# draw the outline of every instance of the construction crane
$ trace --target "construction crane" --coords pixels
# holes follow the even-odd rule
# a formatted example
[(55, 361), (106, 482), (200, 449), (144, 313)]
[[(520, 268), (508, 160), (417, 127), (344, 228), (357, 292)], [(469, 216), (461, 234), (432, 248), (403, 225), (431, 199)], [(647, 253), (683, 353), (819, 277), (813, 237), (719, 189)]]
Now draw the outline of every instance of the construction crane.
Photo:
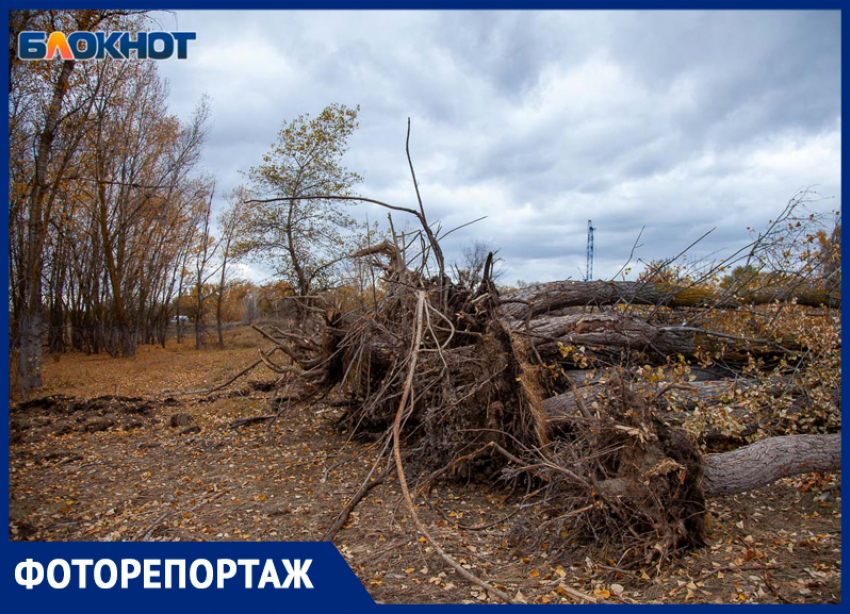
[(593, 277), (594, 240), (594, 233), (595, 229), (592, 224), (592, 220), (588, 220), (587, 250), (586, 272), (585, 281), (591, 281)]

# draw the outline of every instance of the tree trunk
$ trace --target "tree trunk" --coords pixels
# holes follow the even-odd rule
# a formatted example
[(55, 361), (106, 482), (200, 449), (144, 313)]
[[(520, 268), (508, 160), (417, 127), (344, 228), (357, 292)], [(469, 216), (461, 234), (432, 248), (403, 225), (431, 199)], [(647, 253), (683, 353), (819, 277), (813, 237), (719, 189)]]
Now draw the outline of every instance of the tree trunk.
[(200, 313), (200, 309), (203, 305), (199, 305), (199, 312), (195, 320), (194, 330), (195, 332), (195, 346), (196, 350), (200, 350), (202, 346), (202, 321)]
[(216, 307), (216, 319), (219, 347), (224, 348), (223, 330), (223, 308), (228, 254), (230, 243), (229, 238), (225, 245), (224, 251), (222, 258), (221, 272), (217, 298)]
[(28, 399), (32, 389), (42, 386), (41, 371), (42, 277), (44, 262), (44, 247), (47, 231), (45, 208), (49, 206), (48, 197), (49, 180), (48, 173), (52, 145), (57, 133), (64, 99), (67, 93), (70, 76), (75, 66), (75, 61), (65, 61), (53, 90), (51, 102), (48, 108), (44, 126), (40, 134), (34, 162), (35, 169), (31, 194), (25, 253), (25, 259), (23, 263), (21, 312), (19, 316), (20, 328), (20, 354), (21, 394), (23, 399)]
[(202, 346), (202, 333), (204, 310), (204, 301), (202, 279), (202, 270), (199, 269), (198, 281), (196, 284), (197, 295), (195, 320), (194, 324), (195, 340), (195, 346), (196, 350), (200, 350)]
[(40, 308), (31, 312), (26, 310), (21, 313), (18, 326), (20, 342), (19, 355), (19, 368), (21, 396), (24, 401), (28, 400), (32, 391), (42, 385), (41, 369), (42, 357), (42, 346), (41, 333), (42, 325)]
[(664, 355), (677, 355), (692, 356), (696, 348), (694, 334), (689, 331), (683, 332), (671, 327), (659, 327), (630, 316), (610, 313), (599, 314), (575, 314), (567, 316), (544, 316), (531, 321), (529, 330), (525, 331), (525, 322), (517, 320), (510, 321), (511, 328), (529, 337), (529, 341), (542, 353), (558, 353), (558, 342), (568, 346), (597, 346), (639, 349), (653, 349)]
[(176, 307), (176, 313), (175, 318), (176, 322), (176, 332), (178, 346), (182, 343), (183, 333), (181, 317), (181, 312), (180, 307), (182, 299), (182, 282), (181, 286), (178, 292)]
[(134, 328), (128, 325), (124, 324), (119, 326), (121, 349), (121, 355), (125, 358), (131, 358), (135, 357), (136, 351), (136, 334)]
[(652, 351), (662, 356), (694, 356), (697, 348), (712, 354), (720, 352), (726, 360), (734, 362), (747, 359), (749, 354), (757, 354), (767, 357), (799, 350), (791, 338), (783, 345), (770, 340), (748, 339), (713, 331), (684, 326), (659, 326), (625, 314), (607, 312), (592, 314), (573, 314), (562, 316), (540, 316), (530, 321), (527, 326), (525, 320), (509, 319), (508, 326), (519, 334), (525, 336), (541, 355), (550, 356), (559, 354), (561, 346), (579, 346)]
[(798, 288), (791, 290), (779, 289), (745, 292), (736, 297), (731, 297), (707, 289), (692, 287), (681, 287), (670, 284), (646, 282), (580, 282), (567, 280), (533, 285), (502, 297), (501, 315), (524, 319), (530, 309), (532, 317), (566, 307), (623, 303), (647, 305), (666, 305), (672, 307), (712, 306), (726, 308), (736, 308), (743, 304), (763, 304), (794, 299), (801, 305), (816, 307), (823, 305), (840, 309), (841, 301), (840, 296), (812, 288)]
[(797, 435), (769, 438), (733, 451), (705, 457), (703, 485), (706, 496), (710, 497), (744, 492), (762, 487), (778, 479), (813, 472), (839, 470), (841, 466), (841, 434), (824, 435)]
[[(690, 382), (682, 385), (682, 388), (670, 390), (661, 400), (672, 404), (678, 409), (691, 410), (702, 407), (727, 403), (758, 384), (752, 380), (710, 380)], [(543, 400), (542, 406), (550, 425), (567, 424), (582, 417), (573, 392), (568, 392)], [(601, 380), (583, 385), (579, 383), (577, 390), (585, 406), (590, 408), (594, 402), (602, 401), (607, 387)]]

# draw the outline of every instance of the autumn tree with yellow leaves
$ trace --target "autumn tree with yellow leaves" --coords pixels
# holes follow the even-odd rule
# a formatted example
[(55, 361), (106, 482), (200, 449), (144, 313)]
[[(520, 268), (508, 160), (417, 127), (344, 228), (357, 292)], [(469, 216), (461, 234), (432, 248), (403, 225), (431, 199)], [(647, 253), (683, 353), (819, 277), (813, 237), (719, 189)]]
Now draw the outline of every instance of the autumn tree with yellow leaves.
[(279, 277), (292, 285), (299, 297), (307, 297), (314, 291), (328, 286), (337, 266), (347, 253), (349, 230), (355, 224), (339, 201), (316, 198), (323, 196), (351, 196), (353, 187), (362, 180), (359, 175), (346, 169), (342, 164), (348, 141), (358, 126), (357, 115), (360, 107), (350, 108), (340, 104), (331, 104), (315, 117), (303, 115), (285, 124), (278, 134), (277, 141), (263, 157), (262, 164), (251, 168), (248, 174), (256, 198), (247, 201), (235, 245), (237, 253), (264, 263)]
[(69, 347), (91, 352), (105, 350), (116, 356), (132, 356), (138, 342), (164, 341), (170, 303), (177, 277), (176, 266), (184, 254), (204, 200), (196, 171), (208, 125), (209, 106), (202, 100), (190, 121), (182, 122), (167, 110), (168, 90), (152, 62), (50, 60), (42, 62), (17, 62), (15, 44), (19, 31), (139, 30), (144, 28), (146, 16), (137, 11), (13, 11), (10, 15), (10, 255), (11, 350), (18, 363), (17, 374), (21, 395), (26, 398), (41, 385), (42, 344), (45, 337), (50, 351), (63, 351)]

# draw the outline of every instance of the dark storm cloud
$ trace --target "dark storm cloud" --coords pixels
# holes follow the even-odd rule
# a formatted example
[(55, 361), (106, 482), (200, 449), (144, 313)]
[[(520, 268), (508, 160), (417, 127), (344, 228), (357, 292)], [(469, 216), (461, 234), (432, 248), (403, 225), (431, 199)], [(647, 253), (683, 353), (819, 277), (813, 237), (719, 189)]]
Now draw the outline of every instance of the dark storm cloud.
[[(412, 152), (429, 216), (448, 230), (485, 214), (488, 218), (447, 238), (445, 248), (450, 259), (475, 237), (501, 248), (508, 281), (579, 277), (584, 266), (587, 219), (596, 225), (597, 277), (613, 276), (625, 261), (641, 228), (646, 226), (637, 255), (645, 260), (671, 256), (711, 228), (717, 229), (693, 250), (694, 259), (748, 242), (747, 226), (762, 227), (800, 187), (817, 184), (822, 195), (840, 195), (840, 15), (836, 12), (244, 12), (180, 12), (175, 15), (180, 29), (199, 32), (188, 61), (164, 63), (175, 111), (186, 117), (202, 92), (211, 95), (215, 122), (205, 157), (205, 166), (219, 177), (223, 193), (242, 181), (239, 172), (259, 163), (283, 122), (306, 112), (315, 114), (332, 101), (361, 106), (360, 129), (353, 137), (345, 163), (365, 177), (360, 193), (405, 206), (415, 201), (403, 148), (407, 117), (412, 117)], [(360, 206), (352, 211), (375, 220), (385, 220), (386, 211)], [(822, 209), (839, 208), (838, 198), (815, 204)]]

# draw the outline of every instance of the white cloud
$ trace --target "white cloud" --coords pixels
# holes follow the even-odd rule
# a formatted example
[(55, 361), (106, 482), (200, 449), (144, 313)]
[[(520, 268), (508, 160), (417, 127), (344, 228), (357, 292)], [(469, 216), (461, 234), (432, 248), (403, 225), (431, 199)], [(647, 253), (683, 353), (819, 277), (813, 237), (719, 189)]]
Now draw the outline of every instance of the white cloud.
[[(718, 229), (696, 250), (705, 253), (746, 243), (748, 226), (761, 227), (799, 188), (817, 184), (821, 194), (837, 197), (814, 205), (823, 209), (840, 207), (840, 15), (836, 12), (364, 12), (262, 12), (177, 12), (179, 29), (199, 32), (187, 60), (163, 63), (175, 110), (185, 117), (203, 92), (212, 95), (215, 124), (204, 162), (219, 177), (222, 195), (241, 180), (239, 173), (260, 162), (283, 122), (306, 112), (315, 114), (332, 101), (361, 106), (361, 128), (352, 139), (346, 164), (365, 178), (361, 194), (409, 207), (416, 203), (403, 148), (407, 117), (412, 117), (411, 149), (427, 211), (448, 229), (486, 214), (488, 218), (447, 238), (446, 251), (451, 260), (473, 236), (501, 248), (509, 281), (577, 277), (584, 267), (586, 222), (591, 217), (597, 228), (597, 276), (612, 276), (625, 260), (640, 229), (646, 227), (639, 256), (647, 260), (672, 255), (711, 227)], [(358, 206), (354, 211), (373, 220), (385, 220), (386, 210)], [(247, 267), (245, 277), (264, 278), (263, 270)]]

